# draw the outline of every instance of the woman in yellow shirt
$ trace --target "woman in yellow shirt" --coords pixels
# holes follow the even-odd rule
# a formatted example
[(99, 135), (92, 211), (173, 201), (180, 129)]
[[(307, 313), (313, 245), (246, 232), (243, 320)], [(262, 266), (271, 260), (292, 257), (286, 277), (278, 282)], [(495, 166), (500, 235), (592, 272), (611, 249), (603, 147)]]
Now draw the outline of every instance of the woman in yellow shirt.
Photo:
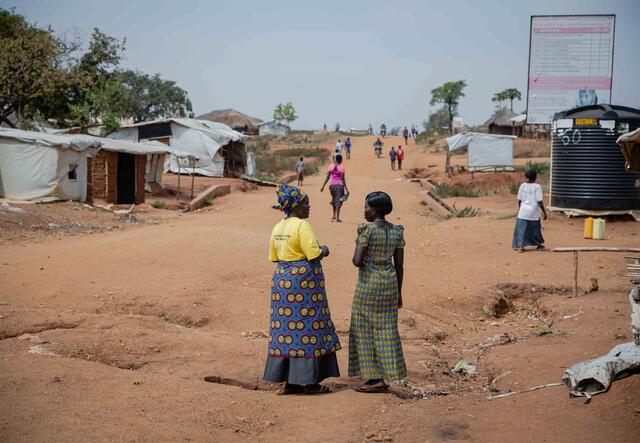
[(270, 239), (269, 260), (277, 263), (272, 282), (271, 297), (269, 350), (263, 379), (272, 382), (285, 382), (279, 394), (292, 394), (296, 393), (317, 394), (331, 392), (328, 388), (319, 384), (324, 378), (340, 376), (335, 352), (341, 348), (330, 314), (325, 289), (325, 280), (320, 260), (329, 255), (329, 249), (319, 244), (311, 225), (307, 220), (310, 210), (309, 198), (299, 188), (281, 184), (277, 190), (278, 202), (285, 216), (274, 228)]

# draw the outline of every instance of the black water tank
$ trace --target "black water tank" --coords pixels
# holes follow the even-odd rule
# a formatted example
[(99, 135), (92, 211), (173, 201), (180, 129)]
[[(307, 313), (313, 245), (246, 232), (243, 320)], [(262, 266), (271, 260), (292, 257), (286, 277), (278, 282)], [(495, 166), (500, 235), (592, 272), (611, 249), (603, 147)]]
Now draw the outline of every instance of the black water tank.
[(558, 208), (590, 210), (623, 210), (640, 209), (640, 190), (635, 186), (640, 175), (625, 171), (625, 161), (620, 148), (616, 143), (617, 138), (624, 133), (640, 127), (640, 109), (611, 105), (591, 105), (557, 113), (554, 117), (552, 136), (551, 197), (551, 205)]

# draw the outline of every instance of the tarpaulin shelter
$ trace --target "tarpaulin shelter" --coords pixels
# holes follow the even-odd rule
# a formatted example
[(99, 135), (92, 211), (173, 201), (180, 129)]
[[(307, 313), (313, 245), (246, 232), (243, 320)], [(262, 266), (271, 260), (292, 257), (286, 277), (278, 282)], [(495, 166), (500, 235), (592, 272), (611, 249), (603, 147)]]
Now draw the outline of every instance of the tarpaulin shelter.
[(471, 171), (501, 169), (513, 168), (513, 148), (512, 143), (515, 136), (467, 132), (463, 132), (446, 139), (449, 153), (467, 147), (468, 153), (467, 169)]
[(169, 159), (168, 168), (172, 173), (189, 174), (193, 173), (213, 177), (251, 175), (255, 172), (247, 169), (248, 157), (244, 141), (247, 137), (224, 124), (204, 120), (181, 118), (169, 118), (124, 126), (108, 136), (109, 138), (136, 142), (154, 140), (167, 144), (173, 149), (189, 154), (198, 158), (194, 168), (189, 160), (172, 153)]
[(274, 120), (266, 122), (260, 123), (258, 126), (259, 135), (265, 135), (286, 136), (291, 130), (291, 128), (285, 124)]
[(53, 134), (41, 132), (0, 128), (0, 196), (12, 199), (42, 201), (66, 200), (89, 201), (95, 198), (104, 199), (111, 203), (142, 203), (145, 199), (145, 184), (152, 181), (157, 172), (150, 170), (147, 159), (156, 157), (163, 158), (166, 154), (171, 152), (177, 155), (184, 155), (161, 143), (153, 142), (149, 144), (137, 143), (78, 134)]
[(101, 144), (98, 139), (85, 135), (60, 135), (14, 129), (0, 128), (0, 197), (19, 200), (30, 200), (43, 202), (59, 200), (72, 200), (85, 201), (87, 197), (87, 158), (96, 153)]

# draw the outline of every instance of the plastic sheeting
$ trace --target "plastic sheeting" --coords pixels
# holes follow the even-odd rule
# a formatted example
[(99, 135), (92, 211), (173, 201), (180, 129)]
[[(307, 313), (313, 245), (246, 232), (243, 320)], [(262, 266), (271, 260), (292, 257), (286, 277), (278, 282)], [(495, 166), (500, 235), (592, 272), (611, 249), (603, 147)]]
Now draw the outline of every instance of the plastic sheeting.
[[(171, 144), (170, 149), (171, 155), (167, 162), (167, 169), (174, 173), (189, 174), (193, 173), (213, 177), (220, 177), (224, 175), (224, 159), (219, 152), (221, 147), (233, 141), (242, 141), (247, 137), (221, 123), (195, 119), (177, 118), (140, 123), (124, 127), (109, 136), (109, 138), (123, 140), (138, 141), (138, 127), (146, 125), (164, 123), (171, 123)], [(194, 169), (192, 160), (196, 160)]]
[(513, 150), (512, 143), (516, 136), (510, 136), (478, 133), (464, 132), (446, 139), (449, 151), (455, 151), (468, 146), (468, 170), (477, 170), (499, 168), (509, 168), (513, 166)]
[(640, 372), (640, 347), (633, 342), (617, 345), (607, 354), (598, 358), (579, 363), (566, 370), (563, 375), (562, 380), (569, 389), (571, 394), (575, 396), (589, 396), (601, 393), (606, 392), (614, 380), (623, 378), (634, 373)]
[(87, 188), (87, 159), (92, 152), (87, 148), (79, 152), (71, 149), (65, 149), (14, 139), (0, 138), (0, 196), (9, 199), (41, 201), (68, 200), (85, 201)]

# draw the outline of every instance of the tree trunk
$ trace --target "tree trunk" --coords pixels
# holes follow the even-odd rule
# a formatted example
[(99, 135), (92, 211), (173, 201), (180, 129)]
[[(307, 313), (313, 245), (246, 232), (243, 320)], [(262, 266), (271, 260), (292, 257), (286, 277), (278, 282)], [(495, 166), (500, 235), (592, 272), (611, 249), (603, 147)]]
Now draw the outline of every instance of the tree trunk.
[(510, 98), (510, 110), (513, 111), (513, 98)]

